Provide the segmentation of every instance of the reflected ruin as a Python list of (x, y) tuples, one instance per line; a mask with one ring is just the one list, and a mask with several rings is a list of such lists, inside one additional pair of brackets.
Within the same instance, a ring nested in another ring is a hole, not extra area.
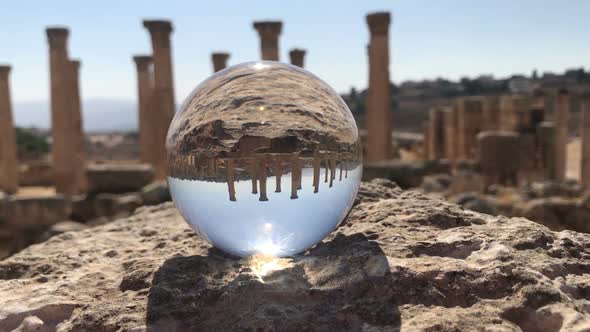
[(312, 246), (332, 231), (345, 217), (355, 198), (362, 172), (362, 150), (358, 130), (351, 113), (340, 97), (321, 80), (297, 66), (263, 61), (234, 66), (208, 78), (193, 91), (173, 120), (167, 137), (168, 165), (168, 183), (176, 205), (193, 229), (214, 245), (230, 253), (243, 256), (260, 252), (277, 256), (291, 255)]
[[(342, 181), (348, 178), (349, 164), (354, 169), (360, 166), (360, 161), (358, 157), (351, 153), (337, 155), (330, 152), (319, 152), (315, 151), (311, 153), (277, 154), (279, 153), (257, 154), (241, 157), (208, 158), (202, 155), (169, 155), (169, 176), (178, 179), (193, 181), (220, 182), (227, 183), (227, 191), (228, 199), (234, 202), (238, 200), (235, 182), (243, 181), (252, 183), (249, 192), (240, 193), (241, 195), (250, 194), (259, 196), (259, 201), (269, 201), (269, 191), (275, 191), (270, 196), (282, 193), (283, 181), (288, 181), (290, 199), (298, 199), (298, 190), (310, 190), (317, 194), (320, 190), (320, 175), (323, 169), (327, 189), (332, 188)], [(309, 170), (312, 175), (312, 181), (309, 188), (304, 188), (302, 178), (304, 171)], [(275, 186), (269, 189), (268, 179), (272, 179)]]

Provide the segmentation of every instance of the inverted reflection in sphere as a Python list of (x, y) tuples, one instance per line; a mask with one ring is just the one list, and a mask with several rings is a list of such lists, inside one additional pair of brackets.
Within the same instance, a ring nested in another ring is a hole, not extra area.
[(167, 137), (167, 148), (169, 168), (168, 182), (174, 202), (185, 219), (198, 234), (216, 247), (235, 255), (244, 256), (259, 253), (277, 256), (293, 255), (313, 246), (336, 228), (346, 215), (356, 196), (362, 172), (361, 147), (358, 131), (350, 110), (336, 92), (316, 76), (298, 67), (276, 62), (265, 61), (240, 64), (218, 72), (197, 86), (184, 103), (172, 122)]

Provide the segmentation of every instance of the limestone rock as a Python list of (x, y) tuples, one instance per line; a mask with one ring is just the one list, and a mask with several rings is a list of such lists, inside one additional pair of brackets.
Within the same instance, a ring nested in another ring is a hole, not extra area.
[(79, 231), (88, 228), (88, 226), (84, 224), (78, 222), (70, 221), (62, 221), (51, 226), (41, 237), (40, 241), (45, 241), (51, 237), (60, 234), (67, 232), (74, 231)]
[(152, 182), (154, 175), (153, 169), (150, 165), (144, 164), (97, 164), (87, 166), (88, 193), (117, 193), (136, 192), (140, 191), (143, 187)]
[(515, 208), (517, 214), (540, 223), (554, 230), (558, 231), (568, 229), (586, 233), (590, 233), (590, 207), (587, 203), (584, 198), (578, 199), (559, 197), (549, 197), (534, 199), (517, 205)]
[(107, 193), (100, 193), (102, 194), (75, 197), (72, 201), (72, 208), (71, 219), (80, 222), (89, 222), (101, 218), (112, 219), (116, 217), (126, 217), (132, 214), (134, 210), (143, 204), (142, 195), (138, 193), (112, 194)]
[(450, 169), (450, 164), (437, 161), (410, 161), (395, 159), (372, 163), (363, 165), (363, 181), (369, 181), (378, 178), (385, 178), (393, 181), (403, 188), (412, 188), (420, 186), (424, 177), (428, 175), (442, 173), (449, 173)]
[(146, 186), (141, 190), (141, 194), (143, 201), (145, 205), (156, 205), (164, 202), (171, 201), (171, 195), (168, 188), (166, 181), (156, 181)]
[(24, 326), (26, 317), (35, 316), (46, 330), (70, 331), (188, 330), (203, 331), (249, 330), (302, 331), (395, 331), (399, 330), (456, 331), (473, 330), (508, 331), (582, 331), (590, 326), (590, 235), (570, 231), (554, 232), (541, 225), (522, 218), (494, 217), (462, 209), (457, 205), (429, 198), (415, 192), (403, 192), (391, 182), (382, 180), (363, 184), (356, 204), (343, 225), (316, 247), (291, 259), (273, 260), (269, 266), (263, 258), (236, 259), (213, 249), (190, 230), (171, 203), (142, 208), (133, 216), (94, 228), (58, 235), (41, 244), (34, 245), (0, 262), (0, 331), (9, 331)]
[(433, 175), (429, 175), (424, 177), (420, 186), (423, 191), (427, 193), (442, 193), (446, 191), (449, 187), (453, 178), (448, 174), (435, 174)]
[(466, 209), (474, 211), (491, 215), (496, 215), (497, 211), (496, 207), (483, 195), (468, 192), (456, 195), (448, 198), (448, 201), (458, 204)]

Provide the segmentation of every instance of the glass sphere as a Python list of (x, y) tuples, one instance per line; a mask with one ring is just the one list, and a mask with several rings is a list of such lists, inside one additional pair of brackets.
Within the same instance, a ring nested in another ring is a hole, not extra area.
[(227, 68), (213, 75), (197, 86), (183, 104), (170, 125), (166, 145), (168, 157), (168, 183), (174, 202), (184, 218), (201, 237), (219, 249), (241, 257), (259, 253), (277, 256), (293, 255), (313, 246), (334, 230), (346, 216), (356, 196), (362, 173), (362, 149), (358, 132), (353, 116), (341, 97), (329, 86), (316, 76), (296, 66), (270, 61), (245, 63)]

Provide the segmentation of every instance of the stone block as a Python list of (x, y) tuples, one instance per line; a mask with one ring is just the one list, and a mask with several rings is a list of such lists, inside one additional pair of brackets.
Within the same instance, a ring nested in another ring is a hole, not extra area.
[(99, 164), (87, 166), (88, 192), (92, 194), (97, 193), (117, 193), (136, 192), (140, 191), (143, 187), (152, 182), (154, 175), (153, 169), (150, 165), (144, 164)]

